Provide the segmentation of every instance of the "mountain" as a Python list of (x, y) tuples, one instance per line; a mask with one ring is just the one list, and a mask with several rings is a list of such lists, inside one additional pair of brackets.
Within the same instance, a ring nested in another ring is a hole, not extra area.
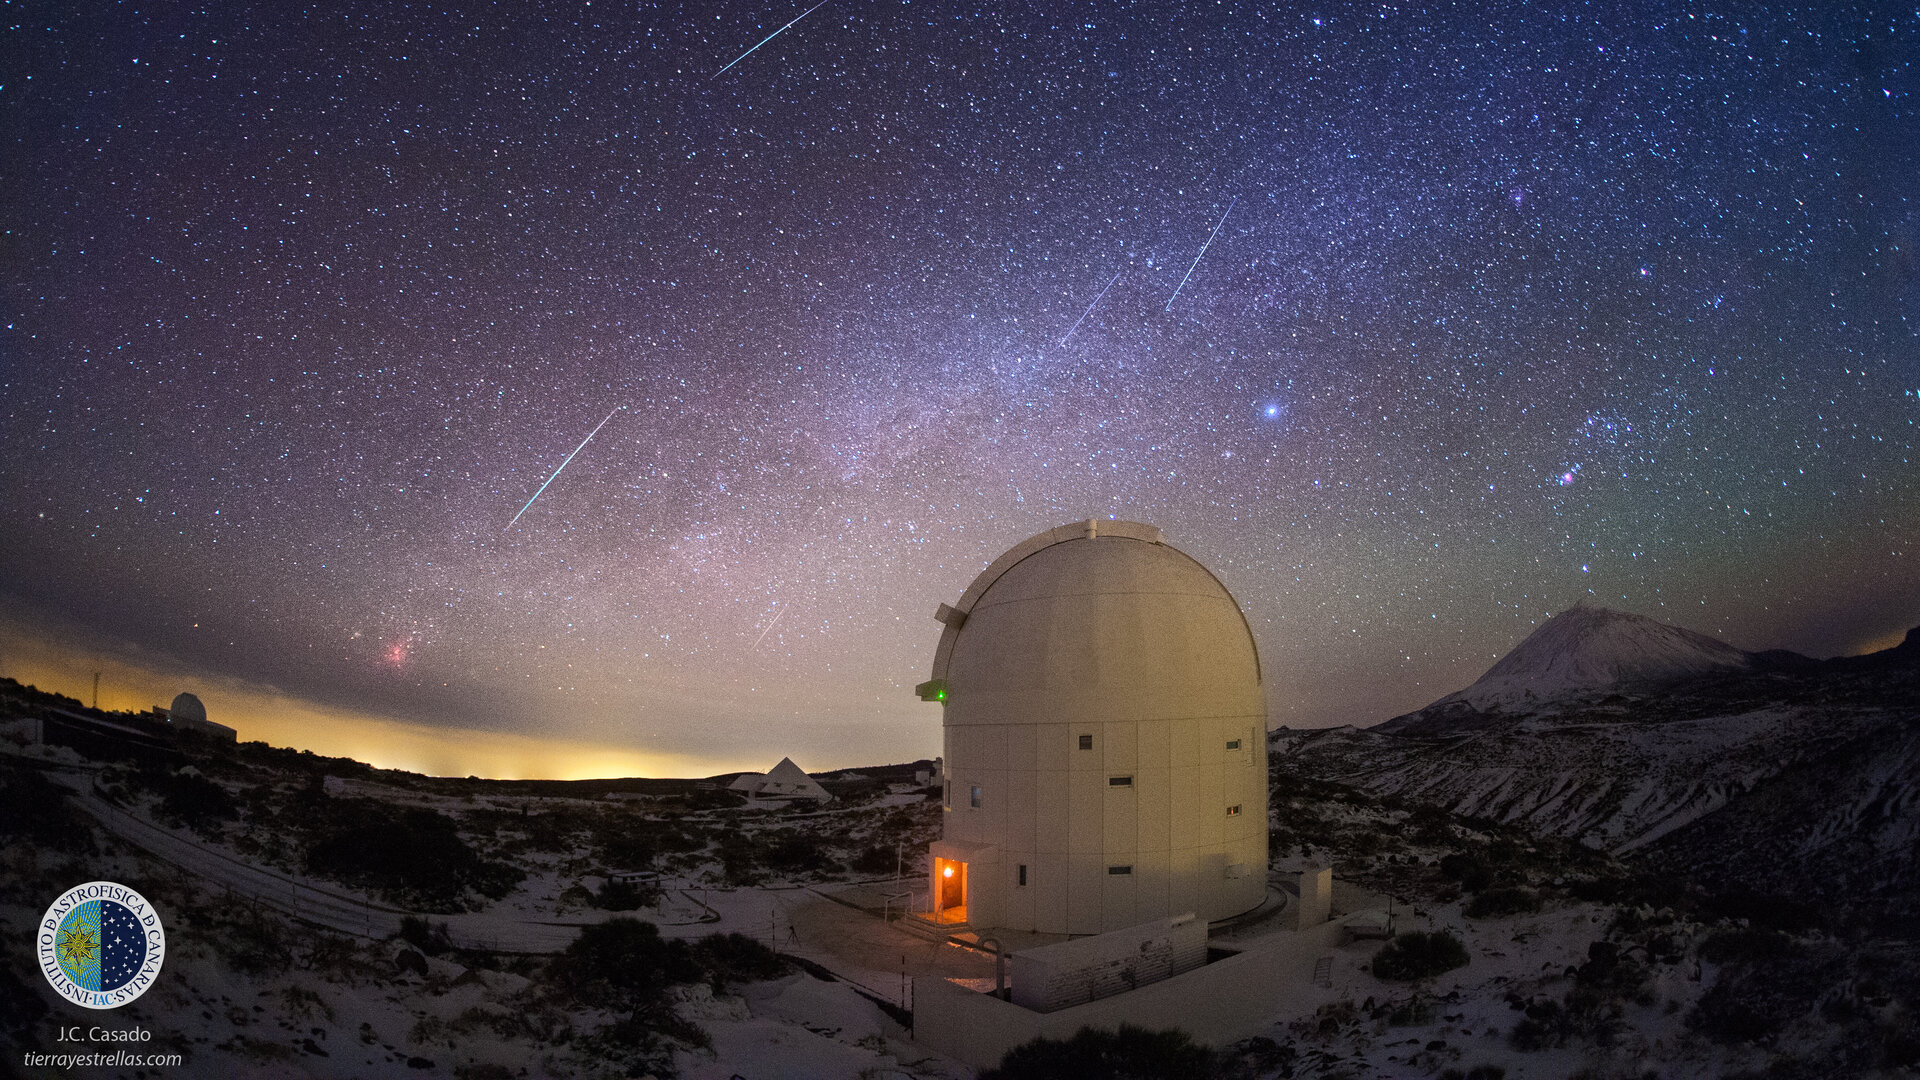
[(1729, 888), (1817, 900), (1879, 919), (1920, 915), (1920, 627), (1894, 650), (1822, 661), (1787, 653), (1745, 653), (1690, 631), (1604, 609), (1574, 609), (1550, 620), (1469, 688), (1373, 728), (1273, 732), (1272, 756), (1279, 769), (1442, 806), (1454, 812), (1512, 822), (1640, 859)]
[(1767, 661), (1705, 635), (1633, 614), (1582, 604), (1549, 619), (1470, 686), (1442, 698), (1422, 710), (1385, 722), (1380, 731), (1408, 734), (1438, 734), (1490, 712), (1527, 709), (1627, 687), (1647, 687), (1767, 666), (1788, 666), (1799, 657), (1789, 653), (1770, 654)]

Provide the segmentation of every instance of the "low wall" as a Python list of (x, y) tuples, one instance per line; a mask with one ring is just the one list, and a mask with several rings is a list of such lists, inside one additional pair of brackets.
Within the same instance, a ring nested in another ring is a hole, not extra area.
[(1205, 966), (1208, 940), (1207, 926), (1190, 913), (1175, 919), (1161, 919), (1120, 930), (1015, 952), (1011, 955), (1012, 1002), (1035, 1012), (1050, 1012), (1121, 993)]
[(997, 1066), (1007, 1050), (1038, 1037), (1067, 1039), (1084, 1027), (1115, 1029), (1125, 1023), (1156, 1030), (1176, 1027), (1206, 1045), (1223, 1046), (1259, 1033), (1290, 1011), (1291, 1002), (1310, 987), (1315, 960), (1331, 951), (1340, 940), (1341, 928), (1333, 922), (1302, 931), (1277, 935), (1251, 944), (1238, 954), (1129, 992), (1043, 1014), (933, 976), (914, 978), (913, 1040), (977, 1069)]

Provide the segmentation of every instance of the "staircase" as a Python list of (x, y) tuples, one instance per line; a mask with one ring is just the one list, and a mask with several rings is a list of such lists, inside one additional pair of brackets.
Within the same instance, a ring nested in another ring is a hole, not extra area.
[(953, 923), (936, 923), (924, 915), (910, 913), (894, 921), (893, 926), (909, 934), (939, 943), (947, 943), (957, 934), (970, 933), (975, 929), (969, 924), (963, 922)]

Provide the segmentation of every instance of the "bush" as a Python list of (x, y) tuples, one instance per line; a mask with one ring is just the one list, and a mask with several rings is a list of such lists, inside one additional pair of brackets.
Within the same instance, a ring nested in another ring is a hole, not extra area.
[(1731, 890), (1714, 895), (1705, 905), (1709, 912), (1724, 918), (1747, 920), (1753, 927), (1791, 932), (1802, 931), (1820, 926), (1822, 921), (1817, 909), (1805, 903), (1781, 897), (1747, 891)]
[(1221, 1070), (1224, 1075), (1249, 1074), (1256, 1077), (1284, 1080), (1293, 1077), (1299, 1052), (1291, 1043), (1279, 1043), (1265, 1036), (1254, 1036), (1230, 1048), (1227, 1054), (1241, 1066), (1238, 1072), (1226, 1069)]
[(1510, 1041), (1515, 1048), (1527, 1052), (1534, 1052), (1562, 1046), (1580, 1034), (1580, 1025), (1560, 1001), (1550, 999), (1528, 1004), (1525, 1008), (1525, 1015), (1510, 1035)]
[(705, 971), (707, 980), (718, 993), (734, 983), (768, 980), (779, 977), (788, 970), (787, 962), (758, 940), (738, 933), (711, 934), (695, 942), (692, 951), (694, 962)]
[(182, 823), (198, 832), (209, 832), (222, 820), (238, 818), (238, 805), (231, 795), (221, 786), (197, 774), (184, 773), (167, 778), (160, 784), (163, 794), (160, 810), (163, 817)]
[(903, 861), (899, 859), (894, 848), (886, 846), (874, 845), (866, 848), (851, 863), (852, 870), (866, 874), (892, 874)]
[(765, 851), (763, 857), (766, 864), (776, 869), (791, 872), (820, 869), (826, 860), (819, 839), (803, 834), (787, 834), (774, 841)]
[(1752, 929), (1716, 931), (1700, 944), (1699, 953), (1700, 959), (1717, 964), (1742, 963), (1752, 965), (1777, 961), (1785, 958), (1793, 952), (1793, 942), (1783, 934), (1776, 931)]
[(615, 917), (598, 924), (583, 927), (579, 937), (549, 965), (548, 976), (582, 1004), (636, 1014), (657, 1009), (663, 1002), (669, 985), (699, 981), (702, 975), (685, 941), (662, 939), (653, 923), (625, 917)]
[(461, 839), (451, 818), (423, 808), (394, 808), (366, 800), (337, 800), (334, 812), (337, 822), (332, 832), (310, 847), (305, 861), (310, 872), (376, 888), (404, 902), (417, 902), (433, 910), (459, 910), (468, 888), (495, 900), (506, 895), (525, 875), (516, 868), (484, 860)]
[(982, 1072), (979, 1080), (1055, 1080), (1066, 1076), (1079, 1080), (1188, 1080), (1217, 1073), (1215, 1055), (1179, 1030), (1151, 1031), (1123, 1023), (1117, 1032), (1085, 1027), (1067, 1041), (1039, 1038), (1009, 1050), (997, 1068)]
[(1391, 940), (1376, 953), (1372, 965), (1373, 974), (1382, 979), (1407, 981), (1435, 976), (1468, 964), (1471, 959), (1463, 944), (1452, 935), (1443, 931), (1428, 933), (1415, 931), (1400, 935)]
[(1476, 896), (1463, 911), (1465, 915), (1476, 918), (1501, 916), (1539, 911), (1541, 906), (1540, 898), (1532, 890), (1520, 887), (1502, 887), (1485, 891)]
[(1478, 856), (1464, 853), (1451, 853), (1440, 859), (1439, 868), (1444, 877), (1459, 882), (1466, 891), (1477, 892), (1490, 886), (1493, 881), (1493, 871), (1486, 861)]
[(95, 849), (92, 828), (77, 815), (68, 800), (69, 791), (33, 769), (8, 766), (0, 774), (0, 837), (21, 837), (70, 855), (91, 855)]
[[(706, 981), (718, 992), (735, 983), (777, 978), (788, 970), (787, 963), (755, 939), (736, 933), (711, 935), (693, 942), (661, 938), (655, 924), (627, 917), (615, 917), (599, 924), (584, 927), (579, 937), (548, 965), (548, 977), (582, 1004), (640, 1015), (652, 1014), (655, 1026), (664, 1023), (666, 991), (672, 985)], [(669, 1027), (668, 1034), (681, 1034)]]
[(1647, 970), (1638, 962), (1622, 955), (1620, 948), (1612, 942), (1598, 941), (1589, 944), (1587, 961), (1573, 971), (1574, 985), (1562, 1001), (1542, 1000), (1526, 1004), (1524, 1018), (1509, 1037), (1516, 1049), (1534, 1051), (1563, 1046), (1577, 1039), (1588, 1040), (1602, 1046), (1611, 1045), (1630, 1028), (1625, 1018), (1624, 1003), (1630, 1000), (1643, 1006), (1654, 1004)]
[(1749, 1000), (1740, 992), (1741, 987), (1722, 981), (1708, 990), (1687, 1017), (1688, 1025), (1713, 1041), (1724, 1044), (1735, 1044), (1760, 1040), (1777, 1032), (1782, 1025), (1780, 1019), (1772, 1016), (1760, 1003)]
[(598, 893), (589, 896), (593, 905), (605, 910), (620, 911), (629, 911), (653, 905), (661, 898), (661, 890), (657, 884), (610, 880), (604, 883)]
[(408, 915), (401, 918), (400, 937), (428, 956), (437, 956), (452, 949), (448, 925), (444, 922), (435, 923), (428, 919)]

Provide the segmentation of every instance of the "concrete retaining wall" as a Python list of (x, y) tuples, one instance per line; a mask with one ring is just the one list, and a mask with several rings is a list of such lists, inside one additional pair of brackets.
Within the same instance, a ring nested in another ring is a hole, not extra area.
[(1308, 995), (1315, 959), (1330, 952), (1340, 939), (1341, 927), (1330, 922), (1302, 932), (1281, 934), (1252, 944), (1238, 954), (1130, 992), (1043, 1014), (934, 976), (914, 978), (914, 1041), (975, 1068), (996, 1067), (1007, 1050), (1038, 1037), (1067, 1039), (1084, 1027), (1115, 1029), (1125, 1023), (1156, 1030), (1177, 1027), (1205, 1045), (1223, 1046), (1257, 1034), (1291, 1011), (1294, 999)]

